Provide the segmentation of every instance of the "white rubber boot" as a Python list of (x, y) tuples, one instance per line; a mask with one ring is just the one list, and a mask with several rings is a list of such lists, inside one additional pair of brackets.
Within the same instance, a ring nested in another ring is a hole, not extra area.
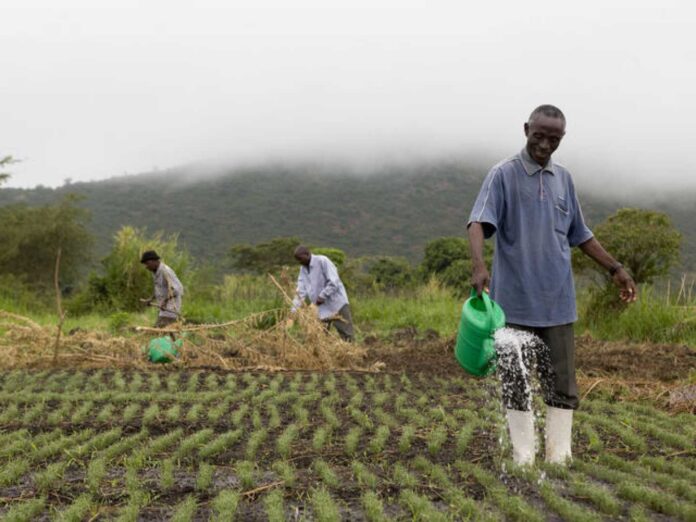
[(571, 440), (573, 409), (564, 409), (548, 406), (547, 409), (545, 439), (546, 455), (546, 461), (550, 463), (559, 464), (565, 464), (572, 458), (571, 453)]
[(507, 418), (510, 437), (513, 449), (513, 459), (516, 465), (533, 465), (535, 457), (536, 449), (534, 423), (534, 416), (532, 411), (523, 411), (507, 409)]

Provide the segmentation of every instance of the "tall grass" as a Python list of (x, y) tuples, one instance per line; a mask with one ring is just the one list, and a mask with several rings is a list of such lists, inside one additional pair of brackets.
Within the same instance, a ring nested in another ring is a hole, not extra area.
[[(639, 342), (680, 343), (696, 346), (696, 300), (690, 280), (683, 279), (681, 286), (671, 289), (663, 284), (659, 287), (641, 287), (638, 301), (628, 306), (598, 312), (591, 307), (596, 305), (588, 288), (580, 289), (578, 295), (579, 322), (576, 331), (586, 331), (596, 338), (608, 340), (626, 340)], [(387, 336), (397, 329), (413, 328), (420, 332), (433, 329), (441, 336), (456, 335), (463, 299), (433, 279), (419, 286), (392, 292), (370, 291), (349, 294), (354, 321), (359, 339), (369, 335)], [(288, 308), (277, 289), (267, 277), (248, 275), (227, 275), (221, 284), (196, 287), (193, 282), (184, 299), (183, 314), (191, 322), (214, 323), (238, 319), (266, 310)], [(84, 315), (68, 315), (64, 325), (65, 333), (77, 328), (129, 335), (129, 326), (154, 324), (157, 312), (154, 308), (135, 312), (119, 312), (108, 315), (95, 312)], [(0, 292), (0, 309), (29, 316), (41, 325), (56, 324), (57, 318), (52, 308), (39, 301), (33, 302), (23, 294), (14, 299), (5, 292)]]
[(392, 294), (385, 293), (354, 297), (351, 302), (355, 322), (363, 332), (372, 332), (378, 334), (387, 334), (396, 329), (414, 327), (420, 331), (431, 329), (436, 331), (441, 335), (455, 335), (463, 300), (457, 297), (448, 289), (440, 285), (433, 279), (428, 283), (415, 289)]
[(689, 301), (677, 296), (668, 294), (660, 295), (653, 287), (647, 286), (640, 289), (639, 299), (631, 305), (599, 314), (586, 313), (592, 302), (588, 293), (581, 293), (578, 305), (580, 319), (577, 331), (588, 330), (594, 337), (609, 340), (628, 340), (637, 342), (678, 343), (696, 346), (696, 300)]

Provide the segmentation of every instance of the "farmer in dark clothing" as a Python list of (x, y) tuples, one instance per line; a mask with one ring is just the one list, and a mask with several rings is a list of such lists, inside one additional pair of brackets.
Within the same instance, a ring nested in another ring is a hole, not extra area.
[[(479, 295), (490, 287), (490, 294), (504, 309), (509, 326), (533, 332), (549, 346), (554, 375), (554, 386), (547, 401), (546, 438), (546, 459), (551, 462), (564, 462), (571, 457), (571, 437), (572, 413), (579, 403), (575, 372), (573, 323), (577, 320), (574, 285), (571, 264), (571, 247), (577, 247), (608, 271), (619, 288), (621, 299), (626, 302), (636, 301), (637, 287), (622, 265), (606, 252), (585, 224), (570, 172), (551, 158), (565, 134), (566, 121), (562, 112), (554, 106), (542, 105), (533, 111), (523, 129), (528, 142), (520, 152), (494, 166), (485, 179), (470, 216), (468, 228), (473, 267), (471, 283)], [(508, 408), (507, 415), (515, 460), (519, 463), (532, 464), (534, 457), (534, 429), (532, 412)], [(496, 246), (491, 281), (483, 256), (483, 240), (496, 234)]]
[(144, 302), (149, 305), (153, 303), (159, 308), (159, 312), (157, 320), (155, 324), (155, 328), (163, 328), (177, 321), (181, 313), (182, 298), (184, 291), (183, 286), (172, 269), (163, 262), (155, 251), (152, 250), (142, 253), (141, 261), (149, 271), (153, 272), (154, 295)]

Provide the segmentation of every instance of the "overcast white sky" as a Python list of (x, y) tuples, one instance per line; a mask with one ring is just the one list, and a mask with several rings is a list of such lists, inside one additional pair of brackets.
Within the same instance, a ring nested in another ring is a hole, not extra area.
[(0, 7), (0, 155), (10, 154), (24, 161), (13, 167), (13, 186), (60, 185), (64, 179), (90, 180), (202, 161), (244, 162), (271, 157), (367, 160), (456, 154), (503, 158), (523, 146), (522, 124), (532, 108), (541, 103), (556, 103), (568, 116), (567, 135), (556, 158), (571, 168), (579, 186), (611, 180), (612, 189), (622, 180), (647, 186), (696, 187), (696, 3), (687, 1), (506, 1), (327, 0), (123, 1), (2, 0)]

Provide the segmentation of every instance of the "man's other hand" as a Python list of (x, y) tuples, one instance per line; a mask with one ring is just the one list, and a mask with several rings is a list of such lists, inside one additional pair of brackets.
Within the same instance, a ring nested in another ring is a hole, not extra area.
[(476, 291), (477, 295), (480, 297), (483, 291), (489, 292), (490, 277), (488, 271), (485, 266), (477, 266), (479, 267), (474, 267), (470, 281), (472, 286)]
[(290, 318), (288, 318), (285, 322), (285, 328), (287, 329), (291, 329), (294, 325), (294, 319)]
[(632, 278), (625, 269), (619, 268), (615, 273), (612, 278), (614, 282), (620, 289), (620, 298), (623, 302), (628, 303), (635, 302), (637, 299), (637, 286)]

